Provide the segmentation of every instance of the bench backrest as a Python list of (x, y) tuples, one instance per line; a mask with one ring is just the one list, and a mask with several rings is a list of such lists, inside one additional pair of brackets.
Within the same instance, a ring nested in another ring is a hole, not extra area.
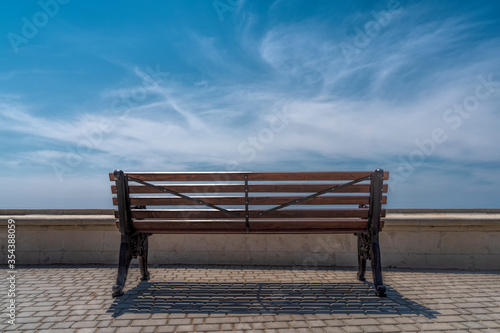
[[(181, 220), (188, 221), (212, 221), (214, 227), (221, 221), (230, 220), (244, 222), (238, 228), (245, 228), (248, 233), (249, 225), (274, 220), (298, 221), (306, 219), (312, 221), (338, 219), (346, 222), (358, 220), (366, 221), (369, 217), (370, 198), (377, 190), (373, 188), (375, 172), (171, 172), (150, 173), (140, 172), (123, 172), (118, 170), (108, 176), (117, 184), (112, 186), (112, 194), (122, 191), (123, 195), (114, 197), (112, 202), (116, 205), (123, 199), (122, 207), (115, 214), (118, 219), (121, 209), (130, 221), (140, 220), (149, 221)], [(383, 179), (388, 179), (388, 172), (379, 171), (380, 182), (378, 186), (381, 193), (376, 194), (382, 204), (386, 204), (387, 185), (383, 185)], [(385, 216), (385, 209), (379, 209), (380, 218)], [(296, 204), (295, 200), (304, 200)]]

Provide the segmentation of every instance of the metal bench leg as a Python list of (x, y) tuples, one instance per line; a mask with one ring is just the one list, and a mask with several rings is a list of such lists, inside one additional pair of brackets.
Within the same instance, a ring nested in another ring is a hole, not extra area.
[(372, 273), (375, 287), (377, 295), (382, 297), (386, 295), (386, 287), (383, 283), (382, 272), (379, 243), (372, 243), (372, 257), (371, 261)]
[(364, 281), (366, 280), (365, 276), (366, 268), (366, 256), (364, 253), (365, 248), (364, 247), (362, 239), (363, 235), (361, 233), (357, 233), (359, 234), (356, 234), (358, 239), (358, 270), (357, 277), (359, 281)]
[(123, 290), (126, 280), (131, 260), (132, 260), (131, 237), (127, 235), (121, 235), (121, 241), (119, 259), (119, 264), (116, 284), (112, 288), (113, 292), (112, 296), (115, 297), (123, 295)]
[(139, 246), (138, 253), (139, 253), (138, 257), (139, 265), (141, 273), (141, 280), (145, 280), (145, 281), (149, 280), (150, 276), (147, 266), (148, 258), (148, 238), (149, 234), (142, 233), (140, 234), (139, 235)]

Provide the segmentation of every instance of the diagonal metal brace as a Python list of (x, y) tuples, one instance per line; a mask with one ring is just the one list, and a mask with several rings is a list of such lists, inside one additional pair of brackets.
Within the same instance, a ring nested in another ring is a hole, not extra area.
[(204, 205), (217, 210), (230, 214), (234, 216), (239, 216), (239, 214), (217, 206), (206, 202), (200, 199), (196, 199), (166, 188), (154, 185), (133, 177), (127, 175), (128, 179), (149, 187), (156, 189), (163, 192), (169, 193), (182, 198), (185, 199), (192, 201), (200, 205)]
[(260, 217), (261, 215), (268, 213), (273, 212), (280, 209), (294, 204), (298, 204), (305, 201), (336, 190), (367, 180), (371, 179), (372, 175), (369, 175), (346, 183), (334, 186), (318, 192), (314, 194), (297, 199), (291, 201), (272, 208), (261, 212), (259, 212)]

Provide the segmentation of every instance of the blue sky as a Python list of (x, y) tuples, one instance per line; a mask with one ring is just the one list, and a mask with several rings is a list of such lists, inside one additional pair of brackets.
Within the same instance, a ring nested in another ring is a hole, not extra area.
[(0, 208), (111, 208), (108, 172), (118, 168), (128, 171), (230, 171), (373, 170), (380, 167), (391, 172), (388, 208), (500, 208), (500, 132), (497, 128), (500, 118), (500, 1), (251, 1), (247, 0), (120, 1), (41, 0), (0, 3), (0, 185)]

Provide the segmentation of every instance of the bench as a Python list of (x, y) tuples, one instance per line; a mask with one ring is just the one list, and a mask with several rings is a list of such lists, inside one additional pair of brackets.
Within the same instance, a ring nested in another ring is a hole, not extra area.
[(118, 169), (110, 174), (110, 180), (116, 183), (112, 186), (113, 204), (117, 206), (115, 214), (121, 237), (117, 282), (113, 287), (113, 297), (122, 296), (131, 259), (138, 258), (142, 281), (150, 277), (147, 267), (148, 249), (148, 237), (153, 234), (228, 233), (249, 233), (276, 234), (299, 233), (303, 234), (316, 233), (325, 234), (354, 233), (358, 241), (358, 266), (357, 279), (365, 281), (366, 260), (370, 260), (376, 295), (385, 296), (386, 290), (382, 278), (378, 232), (382, 230), (385, 211), (381, 206), (387, 202), (387, 185), (382, 182), (388, 179), (388, 173), (378, 169), (373, 172), (184, 172), (166, 172), (152, 173), (136, 172), (126, 173)]

